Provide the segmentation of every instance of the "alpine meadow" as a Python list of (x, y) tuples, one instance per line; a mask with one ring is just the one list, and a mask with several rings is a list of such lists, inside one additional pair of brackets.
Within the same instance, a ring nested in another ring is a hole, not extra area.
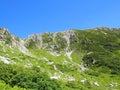
[(98, 28), (92, 28), (85, 30), (72, 29), (54, 33), (48, 32), (40, 34), (34, 34), (28, 36), (30, 37), (26, 38), (20, 38), (13, 34), (11, 34), (7, 28), (0, 28), (0, 90), (120, 90), (120, 28), (96, 27)]

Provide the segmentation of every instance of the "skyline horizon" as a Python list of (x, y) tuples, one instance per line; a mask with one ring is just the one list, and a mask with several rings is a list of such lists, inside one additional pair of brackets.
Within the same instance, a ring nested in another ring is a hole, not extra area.
[(120, 27), (115, 27), (101, 26), (97, 26), (99, 27), (94, 27), (82, 29), (75, 28), (71, 28), (64, 30), (58, 30), (54, 32), (50, 31), (46, 32), (40, 32), (36, 33), (34, 32), (30, 34), (28, 34), (28, 35), (24, 37), (19, 37), (21, 36), (16, 35), (16, 33), (12, 33), (10, 29), (6, 27), (0, 27), (1, 29), (5, 29), (11, 33), (9, 34), (12, 34), (20, 38), (27, 38), (31, 35), (34, 34), (38, 34), (51, 33), (62, 32), (72, 30), (85, 30), (99, 28), (105, 28), (114, 29), (112, 28), (120, 29)]
[(87, 29), (92, 28), (105, 26), (108, 27), (119, 28), (120, 26), (119, 21), (120, 23), (120, 4), (119, 6), (120, 1), (119, 0), (113, 1), (115, 0), (102, 0), (98, 1), (94, 0), (89, 1), (87, 0), (56, 0), (51, 0), (53, 1), (47, 0), (42, 1), (38, 0), (19, 0), (21, 1), (15, 0), (3, 0), (5, 1), (1, 1), (1, 5), (0, 12), (1, 10), (0, 19), (0, 27), (5, 27), (9, 29), (11, 33), (15, 33), (17, 36), (22, 37), (27, 37), (27, 35), (29, 35), (33, 33), (54, 32), (56, 32), (71, 29), (69, 28), (82, 29)]

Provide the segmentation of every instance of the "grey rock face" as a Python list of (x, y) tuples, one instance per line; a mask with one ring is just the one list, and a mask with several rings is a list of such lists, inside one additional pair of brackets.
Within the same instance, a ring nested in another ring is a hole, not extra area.
[(54, 33), (49, 33), (37, 34), (33, 34), (28, 37), (25, 41), (25, 45), (30, 48), (32, 48), (29, 46), (34, 46), (38, 48), (40, 48), (52, 50), (56, 50), (60, 48), (64, 49), (65, 50), (69, 47), (71, 42), (70, 41), (71, 37), (75, 35), (74, 31), (70, 30), (67, 31)]

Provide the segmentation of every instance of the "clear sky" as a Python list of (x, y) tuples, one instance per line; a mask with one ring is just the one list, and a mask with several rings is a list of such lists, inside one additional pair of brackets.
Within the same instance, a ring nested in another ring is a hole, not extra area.
[(8, 28), (10, 32), (20, 37), (26, 37), (30, 34), (34, 33), (53, 32), (61, 31), (71, 29), (69, 28), (81, 29), (85, 29), (102, 26), (115, 27), (120, 27), (120, 0), (0, 0), (0, 27), (4, 27)]

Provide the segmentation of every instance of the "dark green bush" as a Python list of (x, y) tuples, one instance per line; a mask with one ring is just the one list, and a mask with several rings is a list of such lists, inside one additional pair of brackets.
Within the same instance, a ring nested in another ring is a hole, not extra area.
[(43, 73), (40, 73), (39, 71), (39, 73), (33, 70), (27, 69), (20, 67), (9, 65), (3, 64), (5, 63), (0, 62), (0, 67), (1, 65), (0, 70), (0, 80), (2, 80), (6, 82), (4, 83), (10, 84), (12, 87), (17, 86), (23, 88), (29, 89), (40, 90), (61, 90), (61, 88), (60, 83), (55, 80), (50, 79), (49, 76)]

